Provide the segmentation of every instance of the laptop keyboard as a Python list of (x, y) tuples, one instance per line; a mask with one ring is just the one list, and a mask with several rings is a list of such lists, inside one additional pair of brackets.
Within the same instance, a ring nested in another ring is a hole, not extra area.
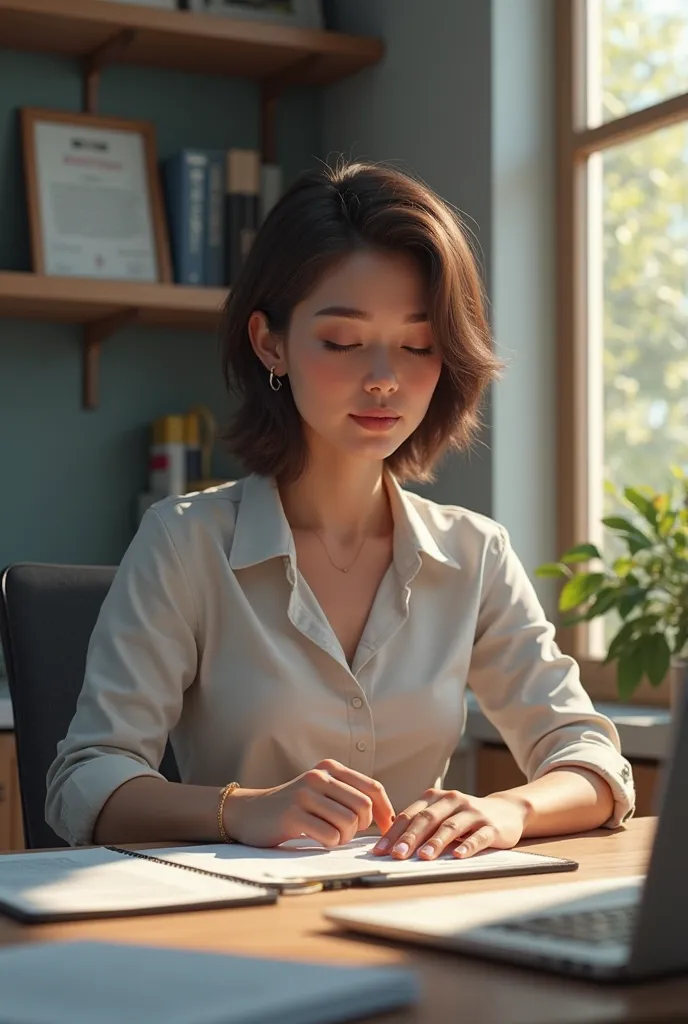
[(498, 926), (511, 933), (525, 934), (581, 941), (598, 945), (605, 944), (630, 943), (638, 906), (634, 904), (616, 908), (537, 916), (520, 921), (503, 923)]

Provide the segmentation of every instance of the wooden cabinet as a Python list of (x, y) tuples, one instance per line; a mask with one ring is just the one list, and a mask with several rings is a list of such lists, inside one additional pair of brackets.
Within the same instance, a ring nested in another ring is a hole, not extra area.
[[(475, 793), (480, 796), (524, 784), (525, 778), (518, 768), (507, 748), (497, 744), (477, 744), (475, 752)], [(650, 816), (656, 812), (655, 795), (659, 780), (660, 770), (656, 762), (631, 759), (635, 779), (637, 803), (636, 808), (636, 816)]]
[(0, 732), (0, 851), (24, 849), (24, 840), (20, 797), (16, 761), (16, 754), (14, 736), (13, 732)]

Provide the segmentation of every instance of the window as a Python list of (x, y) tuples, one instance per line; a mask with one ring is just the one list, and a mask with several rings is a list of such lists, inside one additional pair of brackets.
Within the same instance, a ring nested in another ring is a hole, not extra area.
[[(688, 0), (557, 0), (558, 320), (559, 499), (558, 550), (589, 538), (609, 548), (610, 540), (599, 523), (602, 516), (617, 510), (604, 481), (619, 486), (648, 484), (662, 490), (670, 484), (669, 464), (688, 466)], [(586, 682), (594, 697), (615, 695), (615, 666), (605, 668), (599, 664), (615, 621), (561, 631), (561, 644), (581, 661)], [(644, 691), (645, 699), (666, 703), (665, 691)]]

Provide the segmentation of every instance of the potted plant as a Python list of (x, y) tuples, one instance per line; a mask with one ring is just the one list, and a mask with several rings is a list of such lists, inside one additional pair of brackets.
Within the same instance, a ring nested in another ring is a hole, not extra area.
[[(536, 576), (565, 579), (559, 598), (559, 610), (567, 614), (562, 624), (567, 626), (589, 621), (615, 610), (621, 621), (620, 627), (609, 644), (604, 664), (616, 662), (618, 697), (628, 701), (645, 676), (653, 687), (663, 684), (673, 666), (673, 680), (688, 681), (688, 477), (679, 467), (671, 467), (675, 481), (668, 492), (662, 493), (647, 487), (625, 488), (621, 496), (610, 483), (605, 487), (631, 514), (606, 516), (601, 522), (617, 538), (620, 554), (609, 564), (594, 543), (581, 543), (564, 553), (557, 563), (545, 563), (536, 569)], [(595, 563), (585, 571), (575, 571), (572, 567)], [(672, 691), (670, 704), (675, 705), (676, 693)]]

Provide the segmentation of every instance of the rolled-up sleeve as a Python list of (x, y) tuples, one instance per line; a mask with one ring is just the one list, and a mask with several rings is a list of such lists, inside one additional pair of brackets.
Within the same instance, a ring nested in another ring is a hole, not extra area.
[(120, 785), (141, 774), (164, 778), (158, 771), (169, 734), (180, 718), (184, 691), (195, 679), (197, 664), (195, 607), (189, 583), (167, 527), (155, 509), (147, 510), (138, 530), (122, 560), (100, 612), (88, 648), (84, 680), (77, 707), (66, 737), (57, 746), (56, 757), (47, 774), (46, 820), (52, 829), (72, 845), (91, 844), (96, 820), (107, 799)]
[(555, 641), (555, 628), (547, 619), (529, 577), (511, 545), (506, 529), (499, 527), (499, 534), (489, 543), (485, 567), (485, 580), (468, 682), (484, 714), (498, 730), (529, 782), (557, 767), (574, 766), (592, 770), (606, 780), (614, 796), (614, 811), (605, 826), (613, 828), (630, 818), (634, 810), (635, 796), (631, 767), (621, 753), (617, 729), (607, 717), (596, 711), (581, 683), (578, 665), (572, 658), (562, 654)]

